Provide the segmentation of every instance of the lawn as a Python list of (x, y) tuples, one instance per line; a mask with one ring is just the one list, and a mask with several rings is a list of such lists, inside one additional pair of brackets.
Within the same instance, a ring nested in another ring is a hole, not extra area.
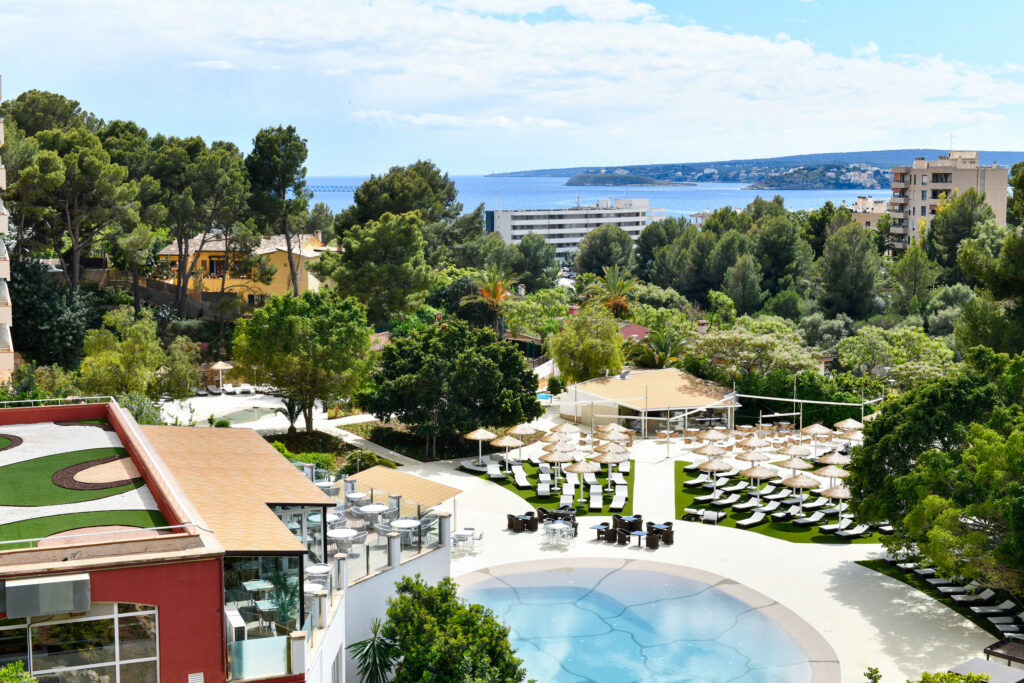
[(310, 432), (298, 431), (293, 434), (282, 433), (282, 434), (267, 435), (263, 437), (270, 443), (277, 441), (282, 442), (289, 451), (296, 453), (318, 452), (323, 453), (336, 453), (348, 447), (337, 436), (317, 431)]
[[(167, 522), (160, 512), (148, 510), (106, 510), (102, 511), (51, 515), (0, 525), (0, 541), (41, 538), (60, 532), (81, 529), (97, 526), (117, 525), (147, 528), (167, 526)], [(0, 546), (4, 550), (28, 546), (28, 544), (12, 544)]]
[[(407, 426), (395, 421), (384, 422), (373, 421), (346, 425), (342, 428), (384, 447), (421, 462), (477, 456), (479, 447), (477, 442), (458, 437), (445, 439), (439, 438), (437, 443), (439, 458), (427, 458), (426, 453), (426, 440), (412, 433)], [(543, 434), (538, 434), (517, 438), (529, 445)], [(488, 430), (500, 436), (505, 433), (506, 428), (487, 427)], [(490, 453), (499, 450), (484, 442), (483, 453)]]
[[(553, 495), (547, 498), (541, 498), (536, 495), (537, 467), (528, 461), (522, 463), (525, 470), (534, 487), (530, 489), (520, 489), (516, 487), (511, 473), (506, 480), (490, 480), (486, 473), (478, 477), (490, 481), (518, 495), (534, 507), (557, 508), (560, 495)], [(601, 512), (594, 511), (590, 512), (589, 503), (582, 505), (577, 504), (577, 516), (583, 516), (590, 515), (595, 516), (612, 514), (608, 506), (611, 501), (610, 492), (605, 492), (604, 503)], [(630, 474), (625, 476), (628, 486), (628, 498), (623, 510), (617, 514), (627, 516), (632, 514), (632, 507), (635, 471), (635, 466), (631, 465)], [(603, 489), (607, 484), (607, 466), (603, 466), (602, 472), (595, 474)], [(577, 501), (579, 497), (579, 491), (577, 491)]]
[(905, 572), (883, 559), (855, 561), (860, 565), (900, 581), (926, 594), (971, 621), (980, 628), (1000, 639), (1004, 637), (988, 620), (973, 613), (967, 605), (962, 605), (941, 593), (924, 579), (911, 572)]
[[(846, 539), (830, 534), (820, 533), (816, 527), (801, 527), (789, 522), (777, 522), (772, 520), (745, 530), (792, 542), (803, 543), (845, 544), (854, 543), (878, 543), (878, 534), (873, 535), (854, 539)], [(680, 519), (688, 507), (704, 507), (706, 505), (694, 502), (694, 496), (708, 494), (708, 490), (701, 487), (687, 488), (683, 486), (683, 482), (695, 477), (682, 468), (689, 463), (681, 460), (675, 462), (675, 507), (676, 519)], [(736, 520), (746, 518), (752, 511), (743, 511), (735, 512), (729, 509), (729, 514), (719, 525), (736, 529)]]
[(40, 501), (46, 501), (47, 505), (65, 504), (93, 500), (107, 497), (143, 486), (142, 480), (114, 487), (98, 489), (70, 489), (59, 486), (52, 481), (54, 473), (71, 466), (95, 460), (126, 454), (125, 448), (105, 447), (63, 453), (30, 459), (0, 467), (0, 478), (4, 483), (0, 496), (0, 505), (11, 506), (25, 506), (38, 505)]

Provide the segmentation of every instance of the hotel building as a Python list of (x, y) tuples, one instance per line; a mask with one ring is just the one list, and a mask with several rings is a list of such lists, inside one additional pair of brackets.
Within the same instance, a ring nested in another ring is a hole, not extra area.
[(0, 666), (19, 661), (42, 683), (215, 683), (258, 679), (264, 683), (335, 683), (360, 680), (345, 646), (369, 636), (371, 618), (383, 616), (397, 579), (418, 574), (431, 584), (450, 574), (449, 516), (436, 507), (460, 491), (389, 468), (375, 467), (335, 482), (309, 465), (290, 463), (252, 430), (138, 425), (129, 413), (108, 398), (0, 409), (0, 542)]
[(952, 151), (949, 155), (939, 156), (937, 160), (915, 159), (912, 165), (892, 167), (892, 195), (890, 206), (892, 244), (896, 250), (906, 249), (912, 241), (922, 239), (938, 211), (941, 200), (951, 197), (955, 191), (961, 193), (972, 187), (985, 195), (986, 202), (992, 207), (997, 221), (1004, 225), (1006, 221), (1008, 177), (1008, 169), (994, 163), (990, 166), (979, 166), (979, 152)]
[[(8, 282), (10, 278), (10, 260), (4, 239), (0, 236), (0, 381), (6, 380), (14, 371), (14, 352), (11, 329), (12, 321), (12, 305), (8, 287)], [(6, 235), (9, 231), (9, 213), (0, 198), (0, 235)], [(0, 190), (6, 190), (6, 170), (0, 157)], [(3, 119), (0, 119), (0, 148), (4, 143), (4, 134)], [(2, 89), (0, 89), (0, 101), (2, 101)]]
[(635, 243), (641, 231), (651, 222), (666, 218), (666, 209), (650, 209), (649, 199), (614, 199), (599, 199), (598, 204), (561, 209), (539, 209), (495, 210), (486, 212), (486, 229), (487, 233), (496, 232), (508, 243), (513, 244), (520, 242), (525, 234), (535, 233), (541, 235), (556, 248), (556, 256), (563, 257), (575, 251), (586, 234), (605, 223), (615, 225), (629, 234)]

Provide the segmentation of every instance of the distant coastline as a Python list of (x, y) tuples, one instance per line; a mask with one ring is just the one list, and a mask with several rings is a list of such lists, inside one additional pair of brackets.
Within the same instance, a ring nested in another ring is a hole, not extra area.
[(662, 186), (696, 186), (694, 182), (681, 182), (662, 180), (634, 174), (579, 173), (569, 178), (565, 183), (566, 186), (649, 186), (653, 185)]

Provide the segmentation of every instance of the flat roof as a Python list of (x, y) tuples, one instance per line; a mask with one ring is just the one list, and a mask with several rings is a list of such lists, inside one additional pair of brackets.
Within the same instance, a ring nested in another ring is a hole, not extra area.
[(370, 488), (382, 490), (392, 495), (400, 496), (408, 501), (416, 503), (423, 507), (433, 507), (459, 494), (462, 490), (391, 468), (377, 465), (347, 478)]
[[(0, 424), (0, 537), (5, 542), (46, 538), (38, 545), (51, 544), (71, 545), (98, 540), (106, 532), (114, 533), (113, 538), (129, 538), (116, 532), (138, 529), (141, 537), (156, 534), (145, 529), (170, 525), (131, 454), (107, 418), (52, 420), (63, 413), (75, 418), (69, 411), (58, 408), (48, 408), (49, 421)], [(91, 407), (92, 414), (105, 414), (106, 406)], [(18, 543), (3, 543), (0, 551), (18, 548)]]
[(321, 491), (256, 432), (249, 429), (153, 426), (141, 426), (142, 430), (227, 553), (304, 553), (307, 549), (287, 528), (271, 509), (269, 505), (324, 506), (335, 502)]
[(613, 401), (620, 405), (639, 411), (661, 411), (674, 409), (695, 408), (716, 404), (715, 408), (737, 407), (741, 404), (734, 401), (722, 401), (730, 392), (727, 388), (710, 381), (701, 379), (677, 369), (667, 368), (658, 370), (631, 371), (624, 380), (618, 375), (593, 379), (573, 385), (577, 390)]

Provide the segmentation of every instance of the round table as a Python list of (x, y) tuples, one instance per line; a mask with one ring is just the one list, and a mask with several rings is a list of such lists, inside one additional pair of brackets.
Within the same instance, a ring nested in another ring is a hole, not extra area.
[(315, 482), (318, 487), (325, 490), (336, 487), (339, 483), (335, 481), (324, 480)]
[(358, 508), (360, 513), (366, 515), (372, 515), (376, 518), (376, 522), (380, 523), (380, 515), (388, 509), (387, 505), (378, 503), (371, 503), (373, 504), (364, 505)]
[(306, 568), (305, 574), (309, 576), (325, 576), (330, 573), (330, 566), (326, 564), (313, 564)]
[(390, 526), (394, 529), (413, 529), (419, 527), (421, 524), (419, 520), (411, 519), (399, 519), (391, 522)]
[(347, 528), (339, 528), (335, 529), (329, 529), (327, 532), (327, 538), (334, 540), (346, 540), (354, 538), (358, 533), (355, 529)]
[(352, 501), (359, 501), (363, 500), (367, 498), (367, 494), (362, 492), (354, 491), (350, 491), (345, 494), (346, 499)]

